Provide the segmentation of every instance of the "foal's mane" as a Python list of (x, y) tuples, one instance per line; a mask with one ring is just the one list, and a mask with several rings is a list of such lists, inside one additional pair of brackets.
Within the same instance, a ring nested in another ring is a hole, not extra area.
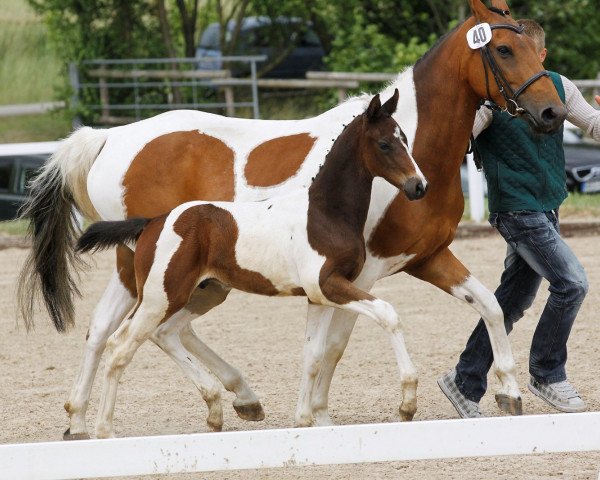
[[(319, 176), (325, 164), (330, 158), (333, 155), (345, 155), (346, 152), (340, 150), (344, 147), (348, 148), (351, 143), (352, 145), (358, 137), (357, 135), (350, 135), (361, 125), (362, 119), (366, 112), (356, 115), (350, 123), (343, 125), (343, 129), (336, 139), (327, 153), (323, 162), (319, 167), (317, 174), (312, 179), (313, 183)], [(349, 140), (345, 138), (349, 136)]]

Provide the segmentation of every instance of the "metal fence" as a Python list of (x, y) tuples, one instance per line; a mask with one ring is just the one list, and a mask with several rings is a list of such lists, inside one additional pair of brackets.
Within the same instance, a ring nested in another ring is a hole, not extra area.
[[(214, 109), (226, 109), (230, 114), (237, 107), (251, 107), (254, 118), (259, 118), (257, 75), (257, 63), (265, 60), (266, 56), (222, 56), (223, 57), (108, 60), (91, 60), (69, 65), (69, 75), (73, 90), (72, 107), (81, 111), (85, 110), (99, 115), (99, 122), (107, 124), (128, 123), (164, 111), (183, 108), (209, 110)], [(228, 69), (197, 69), (200, 62), (205, 66), (213, 61), (216, 66), (232, 64), (247, 66), (250, 75), (239, 84), (250, 87), (251, 100), (234, 102), (232, 86), (223, 81), (232, 78)]]

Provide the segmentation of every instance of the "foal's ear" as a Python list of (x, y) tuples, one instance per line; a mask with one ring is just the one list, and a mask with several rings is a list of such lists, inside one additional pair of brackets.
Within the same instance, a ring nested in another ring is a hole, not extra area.
[(372, 121), (378, 118), (381, 107), (380, 95), (376, 94), (371, 101), (366, 111), (366, 116), (369, 121)]
[(396, 88), (392, 97), (383, 104), (382, 109), (385, 112), (391, 116), (396, 110), (399, 96), (399, 92), (397, 88)]

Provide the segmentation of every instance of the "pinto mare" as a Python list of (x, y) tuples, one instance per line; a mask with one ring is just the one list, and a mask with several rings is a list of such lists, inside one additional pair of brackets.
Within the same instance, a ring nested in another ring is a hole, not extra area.
[[(363, 233), (368, 211), (374, 177), (381, 177), (404, 192), (409, 200), (420, 199), (426, 192), (426, 182), (409, 152), (400, 128), (393, 118), (398, 99), (398, 89), (383, 106), (378, 95), (374, 96), (365, 113), (356, 117), (340, 135), (327, 155), (322, 168), (309, 188), (262, 202), (186, 202), (165, 215), (151, 219), (134, 219), (93, 223), (78, 241), (78, 252), (135, 243), (134, 265), (137, 287), (137, 303), (133, 312), (109, 339), (104, 385), (99, 408), (96, 432), (98, 438), (114, 437), (113, 415), (119, 379), (137, 349), (159, 326), (185, 307), (200, 284), (208, 279), (246, 292), (272, 296), (303, 295), (314, 305), (334, 307), (370, 317), (389, 334), (397, 359), (403, 384), (416, 374), (406, 350), (398, 316), (391, 305), (360, 289), (352, 283), (361, 272), (366, 256)], [(416, 391), (409, 388), (403, 394), (402, 411), (411, 412), (416, 401)], [(214, 409), (214, 418), (209, 414), (209, 424), (219, 431), (223, 423), (220, 403)], [(206, 383), (204, 391), (219, 390)]]
[[(189, 200), (262, 200), (309, 186), (332, 143), (344, 126), (364, 110), (367, 98), (353, 98), (316, 117), (297, 121), (270, 121), (227, 118), (201, 112), (174, 111), (125, 126), (102, 130), (81, 128), (65, 140), (32, 187), (34, 192), (25, 212), (31, 219), (33, 249), (21, 276), (20, 301), (27, 326), (32, 323), (32, 295), (41, 289), (48, 311), (59, 331), (73, 324), (72, 296), (76, 285), (69, 269), (76, 233), (69, 218), (74, 205), (89, 219), (116, 220), (140, 216), (154, 218)], [(407, 142), (431, 189), (426, 198), (411, 203), (385, 182), (375, 180), (364, 233), (367, 243), (366, 262), (355, 284), (367, 292), (376, 280), (402, 270), (443, 290), (473, 307), (484, 318), (491, 338), (500, 384), (499, 406), (518, 413), (521, 403), (511, 351), (503, 325), (502, 313), (494, 297), (448, 249), (464, 209), (459, 169), (467, 148), (475, 113), (483, 98), (505, 107), (513, 103), (503, 95), (518, 90), (519, 113), (539, 132), (555, 131), (567, 114), (549, 78), (542, 76), (524, 90), (520, 88), (543, 70), (531, 39), (519, 33), (504, 1), (494, 1), (491, 11), (479, 0), (470, 0), (472, 16), (443, 38), (415, 66), (404, 71), (382, 94), (388, 96), (395, 87), (401, 91), (398, 109), (394, 117), (406, 134)], [(157, 329), (151, 338), (194, 379), (197, 356), (235, 396), (234, 407), (242, 418), (262, 419), (261, 405), (242, 375), (195, 337), (189, 321), (224, 300), (228, 291), (213, 281), (195, 293), (187, 308)], [(106, 341), (134, 305), (136, 294), (132, 251), (123, 245), (116, 248), (116, 269), (91, 320), (82, 363), (66, 406), (70, 422), (65, 438), (86, 437), (85, 415), (93, 381)], [(305, 352), (296, 421), (297, 425), (330, 424), (327, 403), (329, 384), (356, 320), (356, 314), (317, 306), (309, 308)], [(494, 74), (481, 50), (470, 49), (465, 34), (479, 22), (494, 25), (493, 37), (486, 47), (495, 64)], [(196, 362), (190, 366), (184, 361), (188, 356)]]

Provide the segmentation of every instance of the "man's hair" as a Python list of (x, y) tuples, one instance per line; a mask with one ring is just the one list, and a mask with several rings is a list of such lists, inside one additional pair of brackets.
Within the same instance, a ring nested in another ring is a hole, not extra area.
[(538, 52), (541, 52), (545, 47), (545, 33), (543, 29), (536, 21), (529, 19), (521, 19), (516, 22), (520, 25), (523, 26), (525, 34), (531, 38), (532, 38), (537, 48)]

